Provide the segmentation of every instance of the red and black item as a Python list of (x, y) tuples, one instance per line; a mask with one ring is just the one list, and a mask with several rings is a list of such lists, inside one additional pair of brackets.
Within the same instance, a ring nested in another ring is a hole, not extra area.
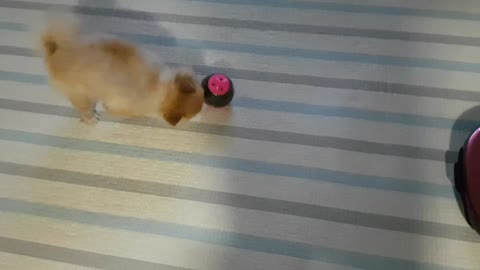
[(215, 73), (205, 77), (202, 81), (202, 86), (204, 90), (205, 103), (212, 106), (217, 107), (223, 107), (228, 105), (232, 100), (234, 95), (234, 91), (233, 84), (230, 78), (223, 74), (219, 73)]

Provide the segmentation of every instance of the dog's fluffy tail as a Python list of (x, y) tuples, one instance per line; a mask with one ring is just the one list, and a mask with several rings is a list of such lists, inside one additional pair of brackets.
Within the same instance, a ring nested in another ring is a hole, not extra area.
[(78, 25), (75, 19), (71, 13), (65, 12), (59, 13), (61, 12), (50, 12), (46, 14), (46, 22), (43, 26), (41, 30), (39, 28), (40, 36), (40, 40), (39, 48), (43, 55), (48, 56), (55, 54), (58, 50), (63, 49), (72, 48), (77, 42), (78, 37), (79, 33)]

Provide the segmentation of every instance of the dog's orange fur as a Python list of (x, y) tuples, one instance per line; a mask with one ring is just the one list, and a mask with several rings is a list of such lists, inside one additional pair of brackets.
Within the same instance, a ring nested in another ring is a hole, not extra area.
[(81, 114), (81, 120), (88, 123), (96, 122), (95, 107), (97, 103), (102, 103), (106, 111), (112, 114), (123, 117), (161, 116), (169, 123), (174, 126), (184, 118), (190, 119), (200, 112), (204, 101), (203, 90), (195, 78), (193, 73), (188, 71), (175, 71), (164, 65), (155, 65), (151, 63), (151, 59), (147, 59), (138, 48), (129, 43), (113, 39), (96, 41), (88, 41), (73, 27), (68, 27), (60, 25), (51, 25), (42, 35), (41, 39), (43, 55), (50, 77), (51, 84), (70, 100), (72, 104)]

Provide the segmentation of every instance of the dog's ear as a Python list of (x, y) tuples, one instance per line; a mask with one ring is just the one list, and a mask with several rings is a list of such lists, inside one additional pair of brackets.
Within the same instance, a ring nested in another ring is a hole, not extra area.
[(175, 75), (174, 83), (176, 87), (175, 88), (182, 94), (191, 94), (195, 93), (196, 90), (195, 83), (193, 76), (187, 73), (179, 73)]
[(203, 103), (203, 93), (199, 92), (199, 87), (192, 73), (184, 72), (178, 72), (172, 80), (171, 89), (162, 103), (160, 111), (161, 111), (164, 118), (167, 122), (173, 126), (176, 126), (183, 118), (190, 119), (201, 110)]
[(163, 114), (164, 118), (170, 125), (175, 126), (180, 122), (183, 117), (183, 115), (179, 112), (171, 111), (173, 112), (166, 112)]

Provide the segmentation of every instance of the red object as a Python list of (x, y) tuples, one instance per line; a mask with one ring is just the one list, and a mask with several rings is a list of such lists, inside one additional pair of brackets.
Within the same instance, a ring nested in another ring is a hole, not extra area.
[(223, 95), (229, 91), (230, 89), (230, 82), (228, 78), (224, 75), (222, 74), (214, 74), (209, 78), (208, 82), (208, 86), (210, 90), (214, 95), (218, 96)]
[(229, 77), (223, 74), (219, 73), (214, 73), (204, 78), (201, 83), (204, 90), (205, 103), (212, 106), (217, 107), (223, 107), (229, 105), (233, 98), (234, 94), (234, 88), (233, 83)]
[(464, 146), (460, 151), (458, 160), (455, 166), (455, 187), (460, 194), (463, 202), (465, 216), (468, 222), (476, 231), (480, 233), (480, 129), (477, 129), (468, 139)]

